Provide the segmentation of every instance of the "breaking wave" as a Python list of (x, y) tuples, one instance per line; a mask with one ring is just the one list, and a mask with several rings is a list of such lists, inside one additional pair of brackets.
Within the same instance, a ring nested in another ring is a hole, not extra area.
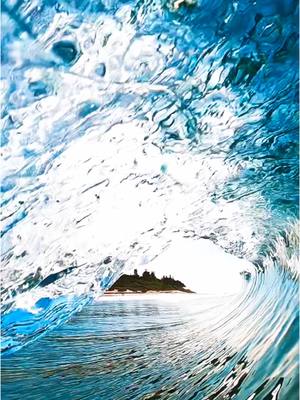
[[(210, 312), (207, 330), (216, 336), (251, 344), (243, 353), (244, 359), (254, 357), (262, 364), (275, 357), (272, 374), (280, 379), (273, 388), (275, 399), (285, 376), (294, 382), (297, 367), (298, 291), (297, 259), (298, 250), (298, 4), (293, 1), (146, 1), (126, 2), (106, 1), (8, 2), (2, 3), (2, 76), (1, 80), (2, 128), (1, 154), (2, 158), (2, 348), (5, 353), (14, 352), (67, 319), (76, 311), (109, 288), (124, 270), (149, 263), (163, 255), (179, 240), (209, 240), (229, 253), (252, 264), (252, 269), (244, 274), (245, 285), (221, 316)], [(218, 398), (218, 384), (213, 398)]]

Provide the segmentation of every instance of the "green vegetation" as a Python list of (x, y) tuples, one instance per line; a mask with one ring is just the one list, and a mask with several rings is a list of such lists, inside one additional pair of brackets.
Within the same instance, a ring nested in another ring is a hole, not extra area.
[(114, 290), (123, 291), (129, 290), (135, 292), (160, 291), (180, 291), (188, 293), (194, 293), (186, 288), (184, 284), (181, 281), (173, 279), (170, 275), (169, 277), (165, 276), (161, 279), (158, 279), (153, 272), (144, 271), (143, 275), (139, 277), (137, 270), (134, 270), (134, 275), (129, 275), (125, 274), (120, 277), (113, 285), (110, 290)]

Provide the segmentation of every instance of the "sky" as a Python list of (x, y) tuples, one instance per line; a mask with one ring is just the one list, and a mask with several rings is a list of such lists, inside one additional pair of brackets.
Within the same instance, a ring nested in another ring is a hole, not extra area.
[(236, 257), (227, 253), (222, 249), (210, 241), (205, 239), (195, 240), (188, 238), (182, 238), (173, 242), (169, 248), (159, 256), (149, 263), (142, 265), (137, 268), (140, 275), (145, 269), (150, 272), (154, 272), (156, 276), (160, 278), (164, 275), (169, 275), (183, 282), (186, 287), (198, 293), (205, 294), (209, 294), (228, 295), (237, 293), (244, 288), (247, 283), (244, 278), (240, 273), (243, 271), (253, 272), (254, 268), (253, 264), (245, 260)]

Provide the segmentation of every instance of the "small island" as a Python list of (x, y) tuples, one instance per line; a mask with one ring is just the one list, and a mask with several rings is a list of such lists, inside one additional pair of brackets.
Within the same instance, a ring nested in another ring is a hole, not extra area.
[(154, 272), (143, 271), (145, 272), (140, 276), (135, 268), (133, 275), (124, 274), (115, 282), (107, 293), (108, 294), (117, 294), (140, 293), (149, 293), (153, 292), (172, 293), (176, 292), (195, 293), (185, 287), (184, 283), (171, 277), (164, 276), (160, 279), (155, 276)]

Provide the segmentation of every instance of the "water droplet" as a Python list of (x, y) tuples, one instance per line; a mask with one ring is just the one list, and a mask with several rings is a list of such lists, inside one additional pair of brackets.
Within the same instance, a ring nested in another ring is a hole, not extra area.
[(29, 83), (29, 89), (33, 94), (36, 97), (40, 97), (48, 94), (49, 90), (49, 89), (46, 83), (42, 81), (37, 81)]
[(104, 63), (100, 63), (96, 69), (95, 71), (100, 77), (104, 77), (106, 73), (106, 65)]
[(167, 171), (167, 165), (166, 164), (162, 164), (160, 168), (160, 169), (162, 173), (166, 173)]
[(65, 63), (70, 65), (75, 63), (79, 56), (79, 51), (76, 46), (75, 43), (69, 40), (62, 40), (53, 44), (52, 50), (56, 56), (58, 56)]
[(99, 108), (99, 104), (90, 102), (88, 102), (84, 104), (79, 111), (79, 114), (78, 114), (80, 118), (84, 118), (85, 117), (89, 114), (95, 111)]

